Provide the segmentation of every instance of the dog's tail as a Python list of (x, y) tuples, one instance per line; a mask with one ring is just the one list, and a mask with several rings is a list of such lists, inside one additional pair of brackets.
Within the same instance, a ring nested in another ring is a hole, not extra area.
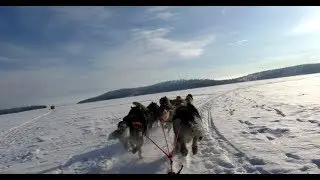
[(148, 110), (148, 108), (142, 104), (138, 102), (133, 102), (133, 106), (134, 105), (141, 108), (145, 111), (147, 112)]
[(193, 96), (190, 94), (189, 93), (186, 97), (185, 102), (186, 100), (186, 104), (193, 104)]

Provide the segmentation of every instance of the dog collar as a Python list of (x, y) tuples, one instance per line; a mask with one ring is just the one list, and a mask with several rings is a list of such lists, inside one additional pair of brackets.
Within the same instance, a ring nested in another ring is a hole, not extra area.
[(139, 122), (132, 122), (132, 125), (136, 127), (140, 126), (141, 128), (142, 126), (143, 125)]

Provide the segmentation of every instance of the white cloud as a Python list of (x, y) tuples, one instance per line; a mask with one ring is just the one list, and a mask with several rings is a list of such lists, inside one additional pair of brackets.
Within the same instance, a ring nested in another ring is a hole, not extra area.
[(156, 15), (155, 17), (159, 19), (166, 20), (167, 20), (175, 16), (175, 14), (171, 12), (161, 12), (157, 14)]
[(94, 63), (94, 66), (100, 69), (103, 68), (124, 69), (129, 70), (150, 69), (154, 69), (161, 68), (168, 65), (165, 64), (170, 61), (189, 60), (193, 60), (199, 57), (204, 53), (205, 49), (209, 44), (213, 42), (214, 36), (210, 34), (204, 35), (203, 36), (185, 40), (175, 40), (168, 37), (170, 29), (164, 28), (159, 28), (151, 30), (135, 29), (131, 31), (132, 35), (130, 39), (124, 44), (122, 46), (104, 51), (103, 53), (97, 54), (97, 56), (92, 58), (92, 62)]
[(221, 12), (224, 17), (226, 13), (226, 10), (224, 9), (222, 9)]
[(298, 22), (293, 28), (290, 34), (293, 35), (302, 35), (307, 34), (316, 33), (320, 32), (320, 8), (318, 7), (313, 7), (308, 9), (309, 11), (309, 13)]
[(146, 12), (151, 15), (152, 15), (154, 16), (148, 19), (156, 19), (167, 20), (171, 19), (176, 16), (177, 16), (177, 13), (172, 13), (174, 12), (170, 11), (172, 8), (173, 7), (163, 6), (160, 6), (156, 7), (152, 7), (147, 9)]
[(165, 52), (179, 57), (183, 59), (186, 58), (190, 58), (199, 57), (203, 52), (205, 47), (211, 43), (213, 42), (214, 38), (213, 36), (208, 36), (204, 39), (199, 40), (181, 41), (170, 39), (165, 36), (169, 33), (169, 29), (159, 28), (159, 29), (151, 30), (136, 30), (134, 31), (134, 35), (135, 39), (138, 39), (146, 44), (146, 46), (152, 49), (153, 49)]
[(305, 20), (301, 22), (293, 28), (292, 33), (294, 35), (310, 34), (312, 33), (319, 32), (320, 30), (320, 17), (316, 17), (311, 19)]
[(167, 10), (168, 10), (172, 7), (166, 6), (154, 6), (156, 7), (151, 7), (147, 9), (147, 12), (154, 13), (155, 12), (159, 12)]
[(240, 41), (231, 42), (233, 43), (228, 43), (228, 45), (233, 46), (241, 46), (245, 44), (248, 40), (238, 40)]

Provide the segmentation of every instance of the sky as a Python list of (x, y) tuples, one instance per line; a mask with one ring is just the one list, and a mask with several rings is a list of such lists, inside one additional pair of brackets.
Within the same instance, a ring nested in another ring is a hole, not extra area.
[(0, 109), (33, 104), (47, 104), (82, 100), (111, 90), (150, 85), (168, 80), (202, 78), (220, 79), (237, 77), (260, 71), (300, 64), (320, 62), (320, 11), (319, 7), (298, 6), (246, 7), (219, 6), (215, 7), (187, 6), (181, 7), (177, 6), (107, 7), (98, 6), (60, 7), (31, 7), (15, 7), (0, 7)]

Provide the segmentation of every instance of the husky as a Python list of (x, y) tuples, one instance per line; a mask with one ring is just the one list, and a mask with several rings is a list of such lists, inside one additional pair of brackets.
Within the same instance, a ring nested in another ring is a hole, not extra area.
[(140, 107), (146, 112), (147, 120), (147, 129), (148, 129), (147, 133), (149, 133), (152, 129), (155, 122), (159, 122), (160, 120), (160, 114), (161, 116), (160, 108), (157, 103), (153, 102), (152, 102), (146, 107), (140, 103), (138, 102), (133, 102), (133, 104)]
[[(144, 143), (144, 138), (143, 136), (147, 135), (152, 128), (153, 123), (159, 119), (160, 115), (159, 107), (156, 103), (152, 102), (146, 107), (138, 102), (132, 102), (135, 106), (131, 108), (128, 114), (124, 117), (122, 121), (118, 123), (118, 129), (111, 133), (110, 139), (119, 139), (123, 144), (125, 149), (133, 153), (134, 155), (137, 151), (140, 159), (142, 157), (142, 146)], [(129, 133), (126, 132), (129, 128)], [(131, 151), (130, 149), (131, 146)]]
[(123, 129), (119, 129), (122, 133), (124, 128), (125, 129), (129, 128), (129, 132), (128, 143), (132, 149), (131, 151), (134, 155), (137, 151), (138, 153), (139, 158), (142, 158), (142, 149), (141, 149), (144, 142), (143, 134), (144, 135), (145, 135), (147, 128), (147, 124), (146, 111), (139, 106), (131, 107), (131, 108), (128, 114), (128, 115), (123, 118)]
[(172, 120), (175, 109), (175, 107), (172, 103), (174, 102), (165, 96), (159, 99), (160, 106), (160, 110), (161, 118), (160, 117), (161, 123), (164, 123), (164, 128), (166, 128), (168, 129), (167, 132), (169, 135), (171, 128), (172, 130)]
[(164, 127), (168, 129), (167, 133), (169, 134), (171, 129), (172, 129), (172, 119), (176, 109), (183, 105), (185, 105), (188, 103), (192, 104), (193, 102), (193, 96), (190, 94), (188, 94), (185, 100), (180, 97), (182, 96), (177, 96), (176, 99), (172, 100), (165, 96), (161, 98), (160, 99), (159, 101), (160, 105), (161, 119), (164, 124), (165, 124)]
[(187, 156), (188, 152), (188, 150), (186, 146), (186, 144), (191, 142), (192, 140), (192, 151), (194, 155), (197, 154), (198, 150), (198, 141), (201, 141), (203, 137), (203, 129), (201, 117), (198, 111), (194, 105), (190, 103), (186, 103), (178, 107), (175, 111), (172, 121), (174, 133), (177, 140), (175, 148), (175, 152), (178, 153), (180, 152), (183, 156)]

